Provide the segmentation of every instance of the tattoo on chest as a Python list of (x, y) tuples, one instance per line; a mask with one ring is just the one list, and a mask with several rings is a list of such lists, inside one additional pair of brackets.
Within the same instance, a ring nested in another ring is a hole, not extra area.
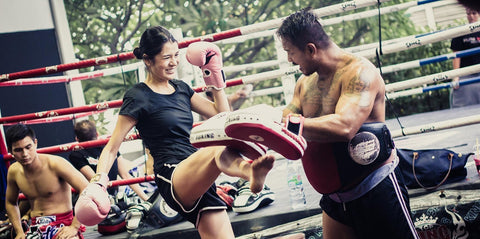
[(309, 81), (305, 85), (303, 103), (303, 108), (304, 112), (303, 113), (310, 116), (319, 116), (323, 109), (323, 105), (327, 102), (329, 102), (328, 97), (328, 93), (329, 89), (327, 87), (317, 84), (317, 79)]
[(305, 103), (312, 104), (321, 104), (322, 100), (322, 99), (325, 94), (326, 89), (317, 86), (314, 82), (310, 82), (307, 86), (304, 97)]

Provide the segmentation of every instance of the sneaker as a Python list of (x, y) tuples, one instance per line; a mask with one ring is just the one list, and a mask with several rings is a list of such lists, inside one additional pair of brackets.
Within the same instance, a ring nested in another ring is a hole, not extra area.
[(255, 194), (250, 191), (250, 182), (249, 182), (242, 179), (237, 182), (237, 184), (239, 187), (237, 194), (233, 202), (232, 208), (234, 212), (241, 213), (245, 213), (253, 211), (261, 207), (271, 204), (275, 200), (275, 196), (274, 192), (270, 191), (270, 188), (265, 185), (263, 190), (259, 193)]
[(151, 202), (146, 201), (136, 205), (130, 206), (127, 211), (126, 213), (126, 217), (125, 218), (127, 231), (130, 233), (139, 227), (141, 221), (149, 211), (152, 206)]

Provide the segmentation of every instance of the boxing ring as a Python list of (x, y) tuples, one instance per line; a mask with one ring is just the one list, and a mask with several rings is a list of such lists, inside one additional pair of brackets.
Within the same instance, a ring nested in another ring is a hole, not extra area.
[[(289, 206), (288, 190), (286, 186), (286, 160), (280, 158), (265, 182), (276, 194), (276, 200), (272, 205), (247, 214), (228, 213), (237, 238), (272, 238), (283, 235), (302, 232), (309, 238), (321, 238), (321, 209), (318, 205), (320, 195), (314, 191), (303, 173), (302, 177), (307, 199), (307, 208), (300, 210), (292, 211)], [(480, 105), (455, 109), (451, 109), (400, 117), (401, 126), (396, 119), (386, 121), (398, 148), (449, 148), (458, 152), (472, 152), (475, 139), (479, 137), (480, 127)], [(421, 189), (408, 190), (411, 197), (411, 206), (417, 228), (425, 229), (432, 235), (444, 236), (448, 233), (458, 233), (459, 238), (463, 238), (460, 231), (451, 230), (450, 227), (471, 223), (480, 228), (480, 198), (474, 191), (480, 187), (480, 179), (472, 159), (466, 165), (468, 172), (467, 179), (463, 182), (445, 185), (432, 192)], [(133, 54), (129, 52), (71, 63), (0, 75), (0, 87), (21, 87), (25, 85), (55, 84), (81, 80), (86, 80), (138, 70), (144, 66), (142, 62), (75, 75), (46, 77), (50, 74), (133, 59)], [(480, 23), (473, 23), (436, 32), (384, 41), (381, 45), (371, 44), (345, 49), (368, 59), (383, 54), (395, 53), (474, 32), (480, 31)], [(48, 110), (20, 115), (0, 117), (0, 124), (6, 126), (19, 122), (30, 124), (52, 123), (80, 118), (103, 113), (107, 110), (121, 107), (122, 99), (83, 106)], [(392, 83), (386, 84), (387, 97), (393, 100), (397, 98), (453, 87), (452, 83), (441, 83), (453, 78), (480, 72), (480, 65), (476, 65)], [(227, 31), (179, 42), (179, 48), (184, 49), (191, 43), (202, 40), (215, 42), (220, 45), (243, 41), (255, 37), (273, 35), (275, 29), (282, 23), (280, 18)], [(480, 49), (473, 49), (464, 51), (381, 67), (382, 74), (419, 67), (428, 64), (450, 60), (454, 58), (480, 53)], [(227, 80), (227, 87), (237, 86), (299, 74), (298, 66), (291, 66)], [(130, 238), (150, 238), (161, 237), (197, 238), (196, 230), (187, 221), (141, 234), (132, 234)], [(342, 3), (314, 10), (321, 16), (328, 16), (377, 4), (385, 1), (365, 0)], [(78, 143), (70, 143), (37, 149), (39, 153), (57, 153), (105, 145), (108, 141), (108, 135), (97, 140)], [(331, 18), (321, 21), (324, 26), (379, 15), (379, 10), (371, 10), (340, 17)], [(253, 68), (266, 68), (279, 65), (283, 60), (274, 60), (266, 62), (224, 67), (226, 72), (242, 71)], [(427, 4), (435, 1), (412, 1), (407, 3), (381, 8), (382, 15), (418, 5)], [(252, 92), (251, 97), (273, 94), (285, 93), (284, 87), (273, 87)], [(153, 176), (147, 175), (131, 180), (112, 181), (111, 186), (125, 185), (153, 180)], [(13, 159), (7, 152), (2, 133), (0, 147), (2, 159), (8, 162)], [(480, 78), (473, 78), (459, 83), (463, 85), (479, 82)], [(100, 235), (93, 230), (87, 232), (86, 238), (95, 238)], [(203, 85), (197, 85), (192, 88), (198, 93), (207, 90)], [(131, 134), (124, 141), (140, 140), (139, 135)], [(126, 233), (111, 236), (113, 238), (129, 238)], [(470, 235), (480, 235), (480, 229), (470, 231)], [(422, 238), (430, 236), (425, 233)]]

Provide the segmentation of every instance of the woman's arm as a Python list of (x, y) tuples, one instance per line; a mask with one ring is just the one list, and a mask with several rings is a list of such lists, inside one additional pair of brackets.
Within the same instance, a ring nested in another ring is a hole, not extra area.
[(191, 99), (192, 110), (197, 113), (201, 115), (207, 116), (209, 118), (221, 112), (230, 111), (230, 106), (226, 95), (224, 90), (212, 90), (212, 93), (214, 101), (213, 102), (198, 94), (194, 93)]
[(120, 146), (126, 136), (131, 129), (136, 125), (137, 121), (132, 117), (123, 115), (119, 115), (115, 128), (109, 141), (103, 149), (98, 162), (97, 167), (96, 174), (103, 173), (108, 174), (112, 166), (114, 161), (117, 157), (117, 155)]

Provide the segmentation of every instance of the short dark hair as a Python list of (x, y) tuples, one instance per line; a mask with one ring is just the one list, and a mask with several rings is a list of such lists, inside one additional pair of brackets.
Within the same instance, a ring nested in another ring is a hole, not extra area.
[(8, 128), (5, 134), (8, 151), (11, 152), (13, 143), (14, 143), (23, 139), (28, 136), (34, 140), (36, 137), (34, 130), (28, 126), (24, 124), (20, 123), (17, 124), (12, 126)]
[(97, 138), (97, 133), (96, 126), (94, 122), (89, 120), (85, 120), (78, 122), (75, 124), (74, 131), (77, 138), (79, 142), (87, 141), (92, 140)]
[(168, 30), (161, 26), (154, 26), (156, 27), (151, 27), (145, 30), (141, 37), (140, 41), (139, 46), (134, 49), (133, 53), (137, 59), (146, 59), (153, 60), (156, 55), (161, 52), (165, 43), (170, 42), (178, 42), (174, 37)]
[(317, 16), (312, 12), (310, 8), (307, 8), (296, 12), (287, 17), (282, 23), (282, 25), (278, 28), (277, 33), (279, 37), (288, 41), (301, 50), (303, 50), (308, 43), (314, 43), (317, 48), (323, 49), (327, 48), (331, 44), (330, 37), (327, 35), (319, 21)]
[(480, 12), (480, 3), (479, 1), (471, 0), (458, 0), (459, 3), (466, 7), (477, 11)]
[(468, 12), (480, 14), (480, 11), (472, 8), (466, 7), (465, 8), (466, 12), (468, 13)]

